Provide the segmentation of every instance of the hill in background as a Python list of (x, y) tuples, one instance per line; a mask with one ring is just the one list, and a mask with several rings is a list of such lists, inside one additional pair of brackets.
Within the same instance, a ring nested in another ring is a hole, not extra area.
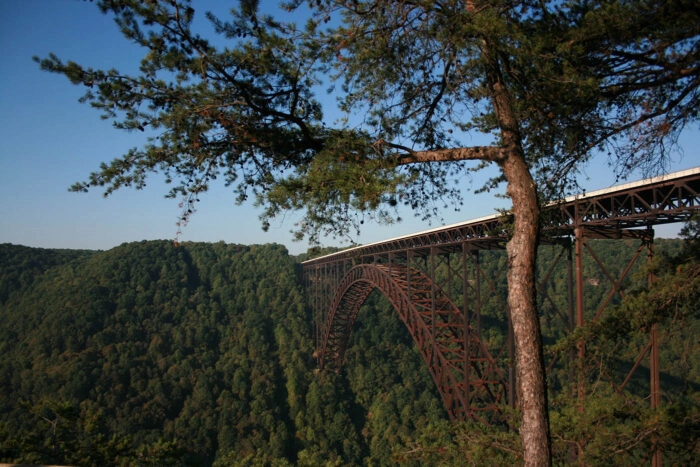
[[(408, 333), (385, 298), (374, 292), (362, 308), (346, 354), (347, 365), (339, 375), (315, 370), (312, 321), (301, 284), (299, 261), (279, 245), (245, 246), (220, 243), (184, 243), (177, 247), (165, 240), (124, 244), (109, 251), (48, 250), (0, 244), (0, 462), (84, 465), (376, 465), (438, 463), (456, 465), (487, 458), (495, 464), (517, 463), (517, 434), (473, 425), (451, 425), (427, 370)], [(564, 388), (555, 388), (552, 410), (558, 460), (569, 460), (567, 443), (587, 438), (591, 459), (639, 460), (646, 456), (647, 440), (630, 446), (630, 452), (612, 453), (605, 442), (615, 436), (623, 440), (639, 438), (647, 421), (644, 378), (630, 382), (639, 394), (621, 397), (600, 388), (599, 373), (592, 373), (586, 421), (577, 411), (576, 402)], [(698, 441), (688, 442), (688, 424), (698, 419), (698, 387), (697, 342), (691, 338), (698, 327), (697, 307), (688, 320), (664, 334), (662, 365), (666, 399), (678, 420), (667, 444), (683, 447), (669, 459), (692, 459)], [(600, 353), (629, 367), (646, 334), (636, 334), (599, 345)], [(610, 259), (613, 271), (624, 269), (623, 253), (634, 246), (624, 243), (598, 242), (598, 255)], [(587, 300), (603, 300), (608, 290), (595, 284), (605, 282), (605, 273), (587, 261)], [(550, 303), (565, 303), (565, 274), (557, 271), (548, 291)], [(484, 326), (503, 327), (503, 308), (495, 302), (482, 310)], [(483, 255), (484, 273), (496, 277), (505, 259), (500, 251)], [(674, 255), (681, 251), (682, 241), (658, 240), (656, 252)], [(543, 327), (549, 336), (562, 335), (557, 323), (543, 305)], [(542, 248), (542, 262), (550, 261), (555, 252)]]
[[(166, 241), (128, 243), (108, 251), (95, 252), (34, 249), (0, 244), (3, 269), (0, 275), (0, 378), (3, 382), (0, 400), (0, 461), (85, 465), (162, 462), (194, 465), (281, 461), (317, 465), (337, 459), (341, 464), (359, 463), (372, 452), (388, 460), (404, 435), (413, 435), (417, 425), (446, 419), (429, 376), (400, 321), (385, 327), (378, 322), (369, 343), (378, 348), (369, 352), (386, 362), (374, 381), (356, 381), (373, 389), (356, 395), (343, 375), (315, 375), (311, 322), (301, 289), (298, 262), (280, 245), (251, 246), (187, 243), (177, 247)], [(383, 424), (395, 424), (403, 434), (375, 428), (378, 419)], [(369, 408), (390, 413), (373, 420), (368, 417)], [(397, 404), (405, 411), (402, 415), (392, 411)]]

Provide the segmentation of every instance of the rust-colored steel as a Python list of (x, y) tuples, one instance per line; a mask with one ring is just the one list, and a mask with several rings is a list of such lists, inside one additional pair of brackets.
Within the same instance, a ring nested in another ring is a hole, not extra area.
[(322, 369), (337, 369), (341, 367), (351, 329), (361, 305), (376, 287), (388, 298), (409, 330), (428, 367), (449, 414), (455, 420), (474, 418), (487, 422), (494, 421), (506, 397), (506, 379), (494, 359), (465, 320), (465, 315), (431, 279), (418, 269), (396, 264), (367, 264), (353, 267), (338, 285), (325, 328), (319, 360)]
[[(474, 418), (491, 421), (501, 403), (515, 404), (515, 396), (510, 335), (495, 340), (503, 347), (487, 349), (481, 334), (483, 304), (489, 301), (491, 309), (502, 306), (504, 321), (508, 316), (502, 276), (497, 272), (486, 275), (479, 265), (479, 252), (503, 248), (507, 239), (508, 215), (495, 215), (358, 247), (306, 261), (302, 264), (317, 330), (317, 358), (322, 368), (340, 369), (350, 333), (360, 307), (373, 289), (378, 288), (387, 296), (408, 328), (425, 360), (451, 417), (459, 420)], [(587, 320), (596, 320), (612, 299), (623, 294), (621, 283), (646, 245), (650, 252), (654, 225), (684, 221), (700, 211), (700, 168), (570, 198), (544, 207), (543, 243), (561, 244), (568, 253), (566, 259), (569, 290), (567, 311), (563, 311), (543, 292), (539, 299), (569, 323), (569, 330)], [(614, 239), (627, 238), (640, 239), (642, 244), (624, 271), (612, 275), (585, 241), (593, 238)], [(585, 253), (598, 264), (612, 287), (595, 310), (586, 310), (583, 302), (584, 284), (582, 259)], [(644, 357), (650, 356), (652, 405), (659, 405), (658, 351), (655, 330), (651, 329), (649, 345), (644, 348), (622, 387)], [(572, 363), (569, 371), (576, 391), (583, 397), (583, 384)], [(586, 358), (585, 344), (581, 342), (576, 356), (580, 362)], [(549, 270), (540, 281), (539, 288), (544, 292), (547, 280), (555, 273)], [(446, 270), (447, 278), (435, 277), (439, 266), (442, 275)]]
[[(628, 229), (685, 221), (700, 210), (700, 167), (681, 172), (569, 198), (546, 206), (543, 210), (543, 242), (561, 236), (570, 237), (576, 227), (585, 228), (587, 238), (619, 238)], [(406, 255), (409, 250), (420, 254), (428, 254), (429, 249), (439, 247), (443, 252), (460, 251), (463, 243), (468, 242), (471, 248), (486, 250), (503, 247), (507, 238), (509, 215), (494, 215), (353, 248), (303, 262), (305, 268), (327, 262), (334, 263), (339, 261), (372, 262), (373, 258), (389, 255)]]

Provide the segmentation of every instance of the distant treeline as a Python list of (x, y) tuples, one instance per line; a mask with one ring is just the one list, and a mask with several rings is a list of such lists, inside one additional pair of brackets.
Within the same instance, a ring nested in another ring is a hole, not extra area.
[[(385, 298), (374, 292), (360, 312), (341, 374), (316, 371), (311, 314), (304, 297), (299, 260), (280, 245), (246, 246), (217, 243), (186, 243), (176, 246), (164, 240), (124, 244), (108, 251), (49, 250), (2, 244), (0, 253), (0, 462), (79, 465), (376, 465), (442, 463), (447, 465), (517, 463), (519, 437), (511, 430), (450, 423), (435, 386), (408, 333)], [(667, 458), (680, 463), (697, 458), (697, 442), (690, 429), (698, 426), (698, 373), (698, 303), (673, 302), (675, 313), (655, 319), (664, 327), (662, 357), (666, 412), (654, 415), (647, 410), (644, 376), (633, 380), (628, 391), (618, 392), (606, 381), (633, 362), (646, 335), (643, 329), (620, 325), (632, 311), (618, 298), (619, 312), (607, 321), (605, 332), (594, 327), (583, 329), (590, 344), (584, 413), (565, 383), (566, 364), (552, 370), (552, 417), (555, 457), (564, 463), (571, 460), (571, 445), (580, 442), (588, 463), (626, 463), (644, 460), (650, 445), (662, 436)], [(548, 285), (550, 305), (543, 304), (543, 327), (548, 336), (548, 358), (572, 353), (558, 320), (548, 318), (552, 304), (567, 300), (560, 272)], [(596, 253), (612, 262), (612, 270), (623, 268), (631, 242), (596, 242)], [(586, 300), (599, 300), (608, 292), (595, 284), (606, 280), (604, 272), (587, 260), (590, 293)], [(683, 256), (684, 244), (679, 240), (658, 240), (656, 247), (659, 258)], [(504, 256), (496, 252), (484, 256), (484, 270), (495, 271), (503, 266)], [(498, 323), (502, 308), (483, 309), (485, 322)], [(544, 247), (540, 256), (543, 265), (557, 253)], [(677, 261), (667, 274), (672, 276), (689, 261)], [(638, 265), (628, 281), (639, 281), (642, 266)], [(641, 285), (635, 297), (646, 292)]]

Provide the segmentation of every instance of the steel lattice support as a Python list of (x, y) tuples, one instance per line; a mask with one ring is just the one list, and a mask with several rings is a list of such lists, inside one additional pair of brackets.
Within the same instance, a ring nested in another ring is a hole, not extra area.
[[(631, 284), (630, 275), (634, 267), (643, 268), (645, 256), (647, 265), (653, 256), (653, 228), (624, 230), (614, 229), (609, 230), (577, 228), (570, 244), (565, 244), (548, 271), (543, 276), (539, 285), (540, 303), (543, 304), (549, 300), (546, 283), (550, 277), (551, 271), (562, 258), (566, 257), (566, 271), (569, 285), (568, 314), (568, 329), (572, 332), (575, 328), (603, 319), (611, 306), (619, 304), (627, 293), (626, 286)], [(595, 379), (604, 376), (618, 391), (622, 391), (645, 359), (649, 357), (649, 395), (652, 410), (660, 407), (660, 371), (658, 360), (657, 326), (653, 325), (649, 331), (649, 342), (639, 351), (636, 360), (623, 379), (616, 379), (614, 375), (598, 375)], [(579, 411), (584, 411), (586, 394), (587, 373), (584, 367), (598, 363), (591, 360), (587, 342), (580, 340), (577, 345), (577, 349), (570, 355), (568, 375), (572, 396), (579, 398)], [(624, 242), (626, 247), (619, 250), (628, 252), (621, 269), (615, 271), (610, 268), (607, 259), (597, 253), (591, 240)], [(600, 283), (593, 276), (587, 277), (584, 262), (591, 268), (595, 267), (604, 278)], [(588, 292), (592, 287), (602, 291), (598, 303), (587, 300)], [(557, 362), (553, 359), (546, 370), (552, 379), (554, 365), (567, 365), (567, 362)], [(655, 449), (652, 453), (653, 465), (660, 465), (660, 451)], [(561, 390), (565, 390), (566, 383), (560, 379), (552, 383)], [(555, 309), (557, 315), (566, 323), (567, 317), (562, 309)], [(648, 280), (650, 285), (654, 277), (649, 276)], [(547, 308), (540, 304), (540, 309)]]
[(377, 288), (388, 298), (409, 330), (428, 367), (449, 414), (455, 420), (475, 418), (485, 422), (495, 421), (501, 405), (506, 399), (506, 377), (466, 320), (464, 314), (439, 286), (419, 269), (398, 264), (368, 264), (356, 266), (350, 270), (337, 287), (322, 339), (319, 362), (322, 369), (338, 369), (342, 366), (343, 358), (350, 332), (360, 307), (373, 289)]
[[(435, 381), (450, 416), (454, 419), (476, 418), (489, 422), (501, 403), (516, 404), (512, 340), (506, 296), (505, 269), (484, 271), (482, 256), (503, 248), (507, 239), (508, 216), (497, 215), (346, 250), (303, 262), (303, 269), (309, 301), (313, 309), (319, 364), (325, 368), (339, 369), (359, 308), (375, 287), (387, 296), (410, 331)], [(611, 303), (618, 301), (625, 293), (623, 283), (633, 266), (646, 250), (649, 258), (653, 252), (653, 225), (685, 221), (700, 210), (700, 172), (700, 168), (567, 199), (544, 208), (543, 243), (562, 247), (553, 262), (540, 269), (538, 284), (539, 306), (543, 313), (543, 327), (550, 320), (562, 320), (569, 332), (591, 320), (598, 320)], [(611, 272), (588, 244), (588, 239), (640, 239), (640, 245), (623, 271)], [(568, 365), (568, 382), (559, 381), (559, 390), (569, 388), (580, 398), (582, 410), (585, 395), (583, 366), (587, 355), (585, 342), (579, 342), (578, 348), (569, 357), (569, 362), (549, 361), (548, 374), (558, 365)], [(649, 356), (651, 405), (656, 409), (660, 402), (657, 331), (653, 325), (649, 339), (626, 378), (618, 387), (622, 390), (643, 359)], [(611, 288), (593, 308), (585, 308), (583, 256), (599, 266)], [(568, 287), (566, 304), (555, 303), (547, 287), (551, 278), (564, 274)], [(654, 466), (660, 462), (660, 453), (654, 452)]]

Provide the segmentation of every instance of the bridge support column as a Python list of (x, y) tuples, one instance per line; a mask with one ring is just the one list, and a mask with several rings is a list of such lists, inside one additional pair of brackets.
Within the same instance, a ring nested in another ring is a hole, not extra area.
[[(466, 298), (469, 297), (468, 260), (470, 253), (466, 242), (462, 242), (461, 248), (462, 303), (462, 311), (464, 318), (464, 336), (462, 344), (464, 351), (464, 362), (463, 360), (464, 369), (462, 377), (463, 380), (465, 400), (471, 400), (470, 385), (470, 349), (469, 340), (471, 320), (471, 312), (469, 308), (469, 300)], [(475, 308), (478, 309), (480, 297), (478, 293), (478, 287), (476, 287), (477, 293), (476, 292)], [(478, 271), (475, 278), (478, 282)]]
[[(649, 336), (650, 354), (650, 401), (651, 409), (655, 411), (660, 408), (660, 376), (659, 361), (658, 332), (657, 323), (653, 323), (651, 327)], [(662, 463), (662, 452), (658, 445), (658, 440), (655, 439), (652, 446), (652, 467), (661, 467)], [(649, 235), (647, 241), (647, 265), (651, 266), (654, 254), (653, 243), (654, 233), (653, 229), (650, 225), (648, 228)], [(648, 278), (648, 285), (651, 286), (655, 280), (653, 272), (649, 269)]]
[[(567, 326), (569, 333), (574, 332), (576, 325), (576, 309), (575, 300), (576, 295), (574, 291), (574, 279), (580, 275), (580, 271), (574, 272), (573, 243), (570, 243), (566, 248), (567, 290), (567, 315), (568, 319)], [(569, 368), (568, 372), (569, 382), (569, 397), (573, 398), (578, 396), (578, 392), (575, 387), (575, 383), (578, 373), (575, 368), (577, 354), (573, 347), (569, 352)], [(580, 455), (579, 451), (576, 446), (570, 446), (568, 454), (569, 460), (572, 464), (576, 462)]]
[[(583, 228), (579, 227), (575, 228), (574, 243), (575, 252), (576, 306), (576, 327), (582, 327), (585, 323), (584, 287), (583, 268), (583, 247), (584, 237)], [(577, 344), (577, 387), (578, 408), (579, 412), (583, 412), (584, 406), (585, 393), (584, 374), (585, 342), (581, 339)]]
[[(652, 264), (654, 252), (653, 244), (654, 232), (650, 225), (646, 230), (615, 230), (605, 231), (601, 229), (588, 231), (578, 227), (574, 229), (574, 277), (575, 303), (569, 313), (570, 323), (574, 324), (573, 329), (586, 325), (584, 296), (583, 255), (585, 249), (609, 280), (612, 288), (589, 319), (596, 322), (616, 294), (624, 299), (623, 281), (646, 249), (648, 267)], [(648, 342), (640, 352), (624, 380), (617, 388), (618, 392), (623, 390), (647, 355), (649, 359), (649, 389), (650, 409), (659, 410), (661, 401), (658, 324), (652, 324), (648, 330)], [(618, 275), (612, 274), (586, 241), (588, 234), (591, 238), (612, 239), (638, 239), (641, 243), (623, 271)], [(571, 389), (578, 399), (578, 411), (584, 412), (586, 394), (585, 381), (585, 373), (586, 343), (582, 339), (576, 343), (576, 363), (575, 369), (570, 370), (570, 377), (573, 377), (573, 372), (577, 372), (575, 387)], [(662, 453), (656, 438), (652, 438), (651, 457), (653, 467), (660, 467), (662, 462)], [(653, 284), (655, 278), (650, 270), (647, 279), (649, 287)], [(568, 283), (572, 285), (571, 278)]]

